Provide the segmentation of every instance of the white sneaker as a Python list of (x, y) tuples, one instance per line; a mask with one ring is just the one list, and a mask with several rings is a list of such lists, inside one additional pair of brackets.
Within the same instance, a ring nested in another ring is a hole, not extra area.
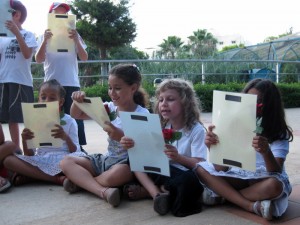
[(258, 215), (266, 219), (267, 220), (272, 220), (273, 206), (271, 200), (265, 200), (261, 201), (256, 201), (253, 206), (253, 211)]
[(223, 197), (219, 196), (212, 196), (212, 192), (210, 191), (206, 188), (205, 187), (202, 193), (202, 202), (203, 204), (211, 206), (225, 203), (225, 199)]

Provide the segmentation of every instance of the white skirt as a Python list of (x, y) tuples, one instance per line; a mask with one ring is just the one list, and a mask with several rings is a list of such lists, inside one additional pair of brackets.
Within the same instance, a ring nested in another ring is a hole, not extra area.
[(65, 153), (67, 152), (56, 152), (58, 153), (53, 152), (49, 152), (49, 153), (38, 155), (31, 156), (21, 155), (16, 154), (17, 157), (22, 160), (30, 164), (39, 168), (40, 170), (49, 175), (54, 176), (58, 174), (62, 171), (59, 165), (61, 160), (67, 155), (74, 156), (82, 156), (86, 155), (85, 153), (81, 152)]

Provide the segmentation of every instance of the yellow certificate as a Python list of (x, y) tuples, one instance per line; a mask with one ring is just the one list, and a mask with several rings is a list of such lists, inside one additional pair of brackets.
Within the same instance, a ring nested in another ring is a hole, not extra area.
[(50, 29), (53, 35), (49, 40), (47, 44), (47, 51), (50, 52), (75, 52), (75, 44), (73, 40), (69, 38), (69, 33), (70, 29), (76, 29), (75, 15), (59, 14), (49, 13), (48, 16), (48, 29)]

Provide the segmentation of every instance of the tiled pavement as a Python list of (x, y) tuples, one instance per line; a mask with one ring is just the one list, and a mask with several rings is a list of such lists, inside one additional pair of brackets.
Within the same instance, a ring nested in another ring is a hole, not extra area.
[[(246, 212), (230, 204), (212, 207), (204, 207), (201, 213), (182, 218), (175, 217), (170, 214), (162, 217), (156, 214), (152, 208), (152, 201), (148, 200), (133, 202), (124, 200), (118, 208), (112, 208), (105, 202), (86, 192), (82, 192), (70, 195), (64, 191), (61, 187), (47, 184), (32, 184), (12, 189), (8, 192), (0, 195), (0, 225), (25, 224), (90, 224), (161, 224), (228, 224), (232, 225), (241, 224), (272, 224), (293, 225), (300, 224), (300, 155), (299, 151), (300, 141), (300, 108), (286, 110), (287, 119), (294, 131), (294, 140), (290, 145), (290, 151), (286, 163), (286, 168), (293, 186), (293, 191), (289, 199), (289, 206), (287, 212), (280, 218), (269, 222), (251, 213)], [(100, 152), (105, 152), (107, 144), (105, 132), (93, 121), (86, 121), (85, 123), (88, 145), (84, 147), (89, 153)], [(202, 120), (206, 126), (211, 123), (211, 113), (202, 113)], [(7, 126), (4, 126), (6, 137), (9, 137)]]

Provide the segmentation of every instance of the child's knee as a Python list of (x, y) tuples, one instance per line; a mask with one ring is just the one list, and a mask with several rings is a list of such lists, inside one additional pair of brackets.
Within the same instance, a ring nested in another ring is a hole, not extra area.
[(60, 168), (64, 171), (71, 167), (72, 167), (73, 164), (75, 164), (74, 157), (69, 156), (65, 156), (64, 159), (63, 158), (60, 162)]

